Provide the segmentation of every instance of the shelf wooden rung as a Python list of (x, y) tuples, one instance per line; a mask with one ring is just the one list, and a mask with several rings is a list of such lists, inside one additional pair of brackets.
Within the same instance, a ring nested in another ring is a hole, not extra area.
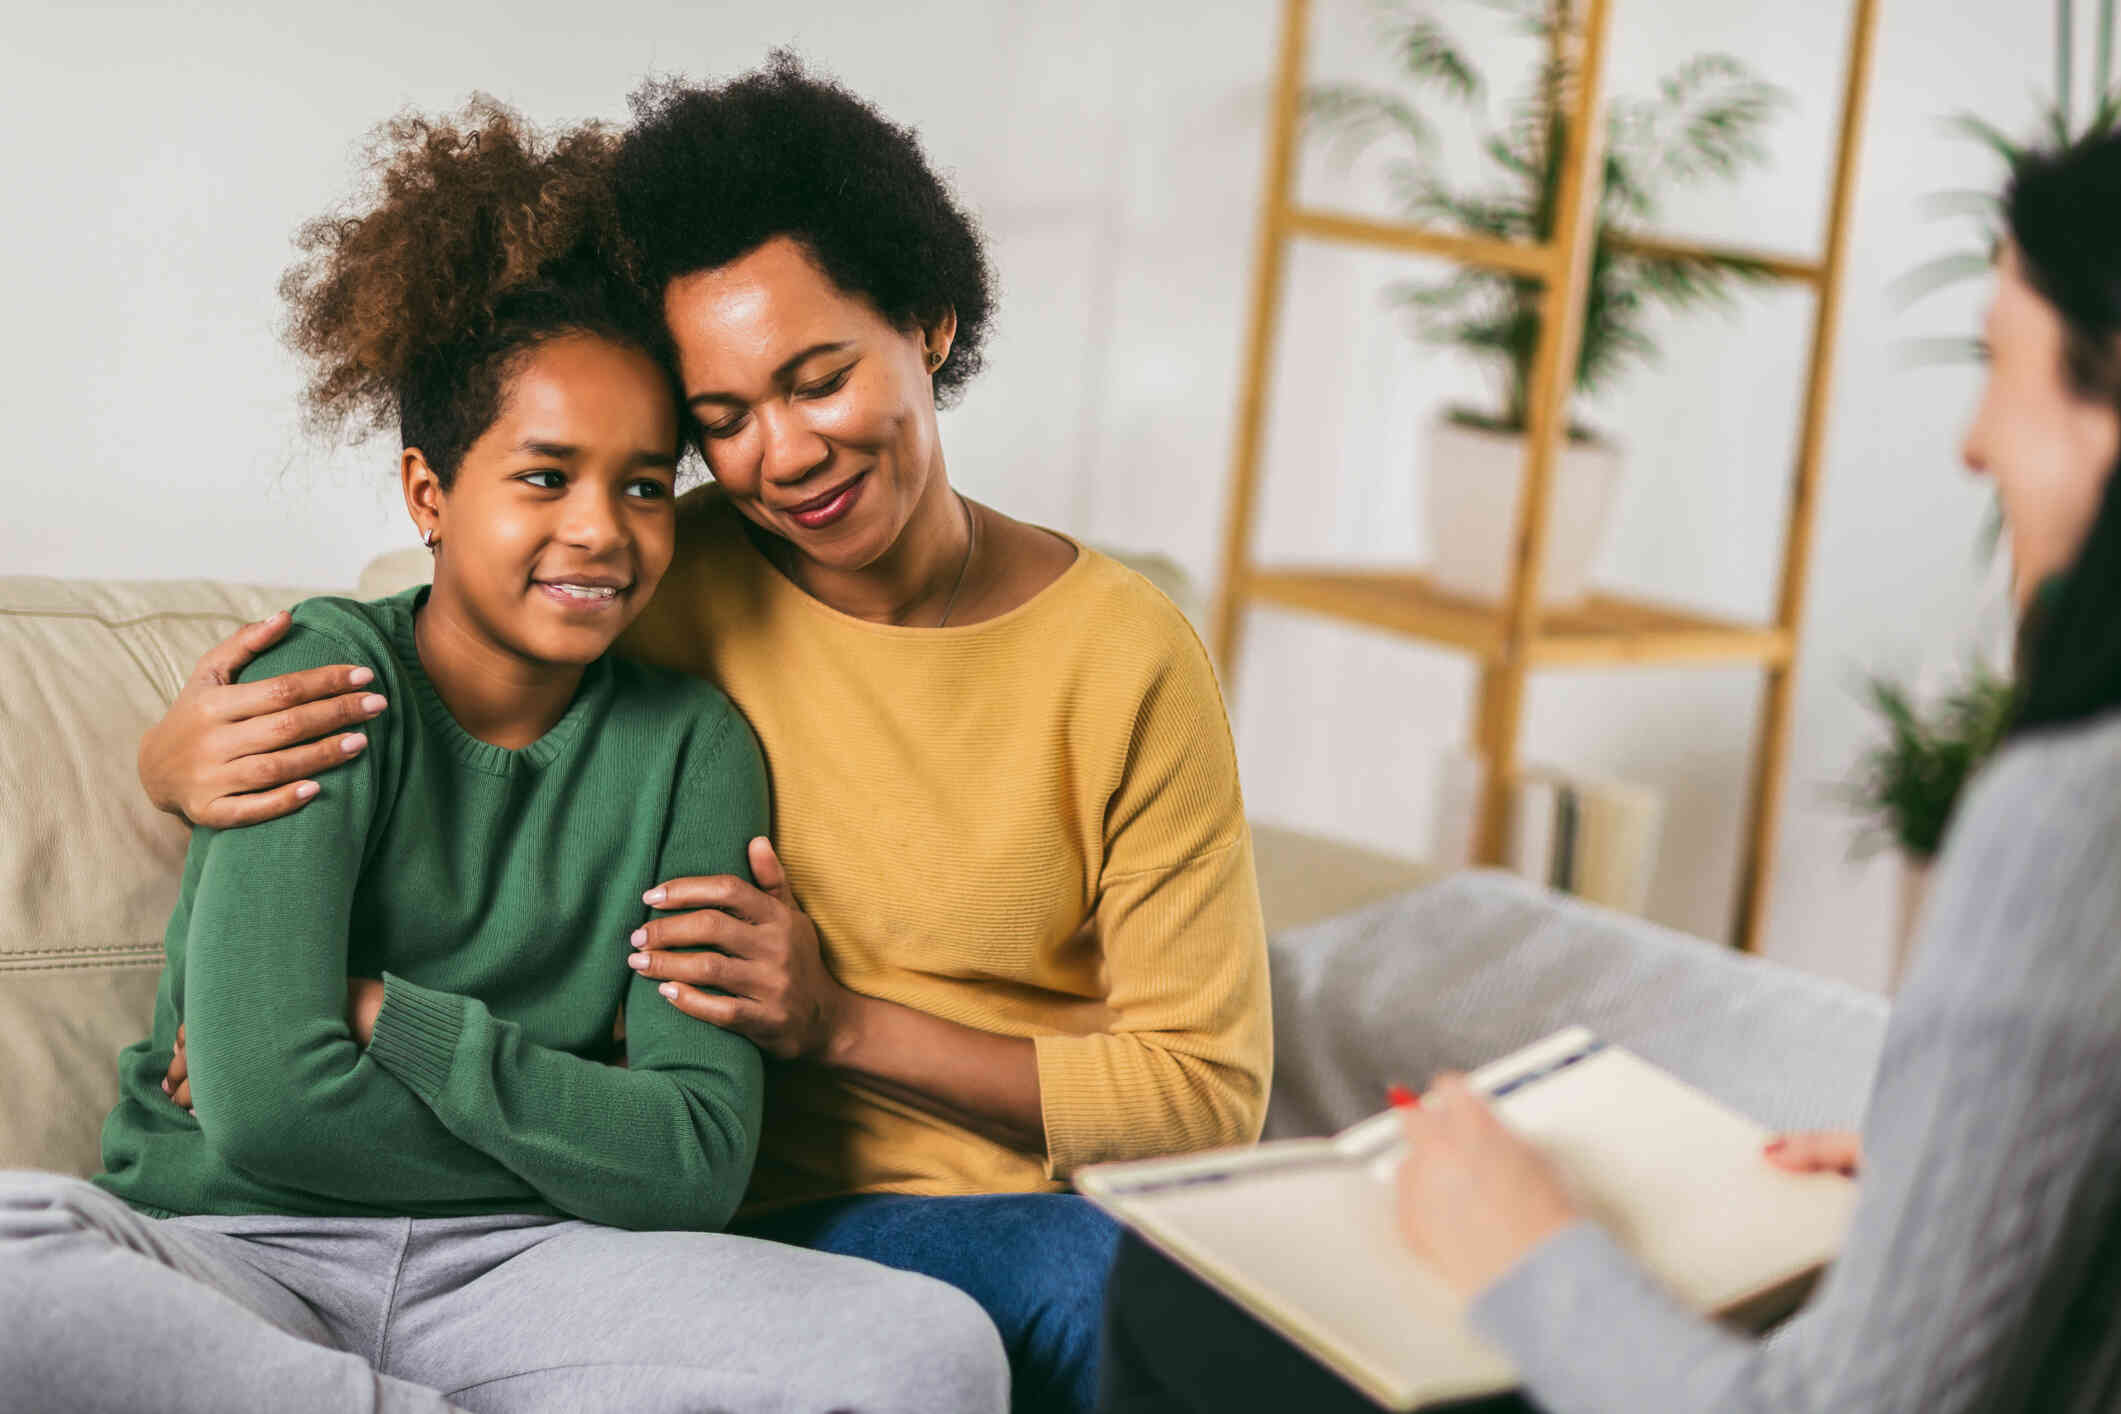
[(1491, 608), (1437, 594), (1419, 576), (1391, 573), (1292, 568), (1270, 570), (1256, 569), (1243, 577), (1241, 594), (1283, 607), (1373, 627), (1459, 648), (1482, 658), (1495, 657), (1501, 646), (1501, 621)]
[[(1614, 667), (1654, 663), (1686, 664), (1745, 663), (1780, 665), (1791, 661), (1793, 636), (1781, 628), (1740, 623), (1623, 596), (1599, 594), (1572, 608), (1547, 613), (1526, 650), (1526, 666), (1545, 669)], [(1486, 663), (1501, 661), (1508, 641), (1501, 606), (1472, 602), (1442, 593), (1415, 571), (1278, 568), (1252, 570), (1242, 578), (1242, 594), (1247, 599), (1392, 632), (1463, 651)]]
[(1457, 234), (1410, 223), (1390, 222), (1296, 206), (1281, 211), (1281, 226), (1287, 233), (1342, 243), (1439, 257), (1466, 264), (1542, 279), (1551, 278), (1558, 257), (1549, 246)]
[(1672, 258), (1743, 260), (1757, 265), (1770, 277), (1781, 281), (1818, 286), (1824, 278), (1825, 268), (1821, 261), (1738, 247), (1695, 243), (1631, 234), (1616, 234), (1612, 238), (1615, 245), (1636, 254)]

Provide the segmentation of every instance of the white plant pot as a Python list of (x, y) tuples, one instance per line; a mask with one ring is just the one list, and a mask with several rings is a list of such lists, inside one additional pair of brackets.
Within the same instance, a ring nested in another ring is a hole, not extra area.
[(1928, 895), (1933, 862), (1930, 858), (1911, 855), (1903, 851), (1899, 856), (1898, 904), (1893, 954), (1891, 959), (1888, 992), (1897, 991), (1911, 965)]
[[(1429, 546), (1428, 578), (1443, 593), (1470, 600), (1497, 604), (1506, 598), (1513, 561), (1512, 544), (1525, 459), (1523, 436), (1494, 432), (1439, 417), (1432, 428), (1426, 490)], [(1571, 442), (1564, 447), (1554, 474), (1541, 593), (1543, 607), (1567, 608), (1584, 599), (1591, 571), (1603, 543), (1623, 464), (1619, 448), (1603, 442)]]

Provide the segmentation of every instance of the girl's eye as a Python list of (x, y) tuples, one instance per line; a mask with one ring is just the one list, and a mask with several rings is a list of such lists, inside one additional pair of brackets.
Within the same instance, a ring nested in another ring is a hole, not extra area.
[(551, 490), (563, 489), (565, 482), (564, 474), (554, 470), (537, 470), (521, 474), (517, 479), (538, 489)]
[(645, 500), (657, 500), (666, 499), (672, 494), (671, 488), (662, 481), (650, 478), (642, 478), (629, 483), (626, 494)]
[(850, 364), (818, 382), (802, 387), (797, 390), (799, 396), (810, 398), (828, 396), (843, 386), (854, 366)]

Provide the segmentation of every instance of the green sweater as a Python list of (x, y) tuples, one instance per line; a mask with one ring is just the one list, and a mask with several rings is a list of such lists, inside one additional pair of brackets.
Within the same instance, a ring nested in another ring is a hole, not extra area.
[[(421, 667), (411, 625), (425, 588), (370, 603), (315, 598), (296, 607), (293, 629), (248, 672), (256, 678), (341, 662), (368, 665), (392, 703), (362, 756), (321, 778), (321, 794), (294, 815), (246, 829), (194, 831), (167, 939), (152, 1034), (121, 1053), (121, 1098), (104, 1127), (102, 1186), (148, 1213), (444, 1216), (495, 1212), (563, 1214), (619, 1227), (717, 1229), (732, 1215), (752, 1169), (761, 1115), (762, 1060), (752, 1043), (683, 1015), (626, 966), (629, 934), (650, 915), (640, 895), (666, 877), (747, 872), (746, 843), (769, 825), (765, 765), (747, 724), (715, 688), (607, 655), (589, 667), (566, 715), (537, 742), (514, 752), (479, 741), (456, 723)], [(345, 1022), (348, 976), (382, 977), (387, 985), (371, 1046), (361, 1050)], [(196, 1121), (160, 1091), (179, 1021), (185, 1022)], [(622, 1007), (628, 1067), (608, 1065)]]

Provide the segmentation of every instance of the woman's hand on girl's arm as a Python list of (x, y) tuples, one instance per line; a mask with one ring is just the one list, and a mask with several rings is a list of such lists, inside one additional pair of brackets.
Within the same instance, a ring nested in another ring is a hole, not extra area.
[[(651, 920), (633, 935), (629, 965), (646, 976), (668, 982), (663, 994), (689, 1014), (746, 1037), (767, 1054), (783, 1060), (823, 1057), (830, 1050), (858, 999), (837, 982), (824, 962), (815, 924), (797, 907), (771, 844), (761, 838), (750, 845), (750, 860), (757, 887), (732, 874), (671, 879), (648, 891), (643, 900), (658, 910), (687, 910)], [(705, 948), (711, 951), (675, 953), (672, 948)], [(697, 989), (712, 987), (728, 995), (711, 995)]]
[(1458, 1075), (1444, 1075), (1405, 1115), (1407, 1149), (1398, 1172), (1398, 1206), (1401, 1229), (1412, 1248), (1462, 1296), (1469, 1299), (1507, 1272), (1545, 1240), (1579, 1217), (1545, 1158), (1502, 1124), (1488, 1103)]
[(388, 703), (365, 688), (374, 678), (368, 667), (324, 666), (244, 684), (234, 681), (244, 667), (283, 636), (291, 619), (284, 611), (237, 631), (202, 657), (165, 716), (142, 737), (136, 764), (143, 787), (154, 806), (201, 826), (226, 830), (293, 813), (317, 793), (309, 777), (344, 763), (367, 745), (366, 736), (338, 732), (377, 716)]
[[(825, 963), (815, 926), (797, 905), (771, 843), (761, 837), (750, 845), (749, 860), (757, 886), (731, 875), (674, 878), (651, 891), (646, 901), (660, 910), (693, 910), (654, 919), (635, 935), (636, 949), (629, 960), (642, 975), (663, 981), (663, 994), (679, 1011), (749, 1039), (767, 1054), (783, 1060), (808, 1059), (858, 1074), (870, 1085), (1026, 1153), (1044, 1153), (1045, 1133), (1034, 1042), (985, 1032), (899, 1005), (853, 993), (839, 983)], [(673, 948), (710, 949), (681, 953)]]

